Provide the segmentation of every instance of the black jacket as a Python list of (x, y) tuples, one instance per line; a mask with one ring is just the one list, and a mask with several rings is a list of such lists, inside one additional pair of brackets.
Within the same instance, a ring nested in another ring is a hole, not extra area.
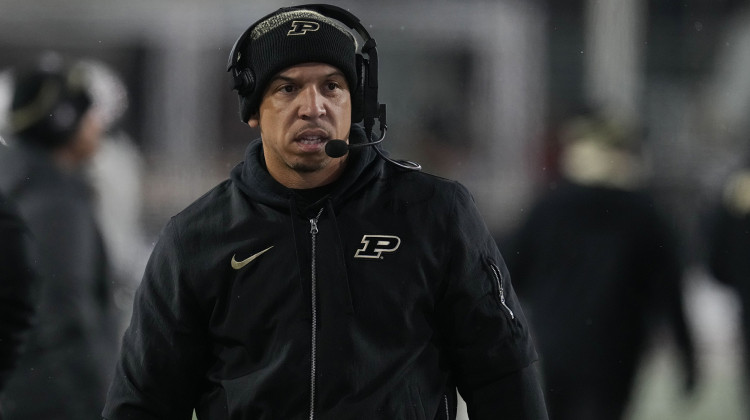
[(0, 193), (0, 393), (16, 365), (32, 322), (34, 297), (31, 290), (36, 283), (36, 277), (30, 253), (31, 249), (29, 242), (30, 236), (28, 230), (11, 201)]
[(520, 295), (524, 302), (537, 342), (544, 373), (549, 381), (562, 381), (579, 386), (590, 386), (598, 392), (624, 392), (629, 389), (651, 333), (661, 327), (663, 320), (673, 333), (688, 368), (692, 369), (694, 350), (687, 326), (681, 292), (682, 264), (678, 242), (670, 225), (657, 210), (654, 201), (647, 193), (596, 186), (581, 185), (565, 181), (542, 197), (532, 207), (523, 223), (503, 250)]
[(35, 266), (39, 276), (36, 294), (36, 320), (23, 355), (2, 396), (2, 406), (8, 420), (25, 419), (68, 419), (75, 420), (97, 416), (104, 402), (117, 348), (116, 324), (109, 286), (105, 253), (92, 209), (90, 192), (83, 179), (75, 174), (62, 171), (55, 165), (49, 153), (21, 146), (0, 149), (0, 190), (13, 200), (31, 233)]
[[(706, 253), (707, 257), (707, 266), (714, 278), (720, 282), (730, 287), (737, 293), (741, 307), (741, 322), (743, 330), (745, 354), (750, 354), (750, 212), (747, 205), (748, 199), (747, 185), (750, 178), (750, 168), (745, 167), (735, 170), (727, 180), (723, 196), (713, 205), (707, 221), (708, 225)], [(750, 357), (745, 363), (746, 375), (750, 375)]]
[[(541, 418), (512, 413), (513, 407), (503, 405), (503, 394), (517, 401), (521, 392), (501, 380), (527, 367), (536, 358), (525, 322), (502, 259), (467, 190), (459, 184), (422, 173), (401, 170), (378, 159), (370, 148), (351, 155), (345, 173), (326, 196), (304, 209), (293, 193), (273, 180), (264, 168), (261, 144), (258, 139), (249, 146), (245, 162), (236, 167), (229, 178), (169, 221), (156, 246), (137, 294), (131, 325), (125, 334), (122, 355), (103, 415), (108, 419), (189, 419), (194, 406), (199, 419), (308, 419), (338, 419), (418, 419), (455, 418), (457, 385), (474, 414), (473, 418)], [(527, 387), (536, 393), (536, 383), (516, 384)]]

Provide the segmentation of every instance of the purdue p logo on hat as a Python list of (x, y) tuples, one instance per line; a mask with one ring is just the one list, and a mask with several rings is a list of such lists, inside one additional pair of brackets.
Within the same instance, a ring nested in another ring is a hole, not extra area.
[(309, 31), (313, 32), (319, 30), (320, 26), (317, 22), (307, 21), (293, 21), (291, 25), (292, 25), (292, 29), (287, 33), (288, 36), (301, 35), (305, 35)]

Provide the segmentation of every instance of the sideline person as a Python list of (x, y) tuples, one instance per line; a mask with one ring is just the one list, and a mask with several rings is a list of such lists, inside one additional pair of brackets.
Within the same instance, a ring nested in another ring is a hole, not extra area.
[[(280, 9), (251, 26), (236, 42), (228, 63), (239, 94), (241, 121), (260, 129), (261, 138), (249, 143), (244, 161), (233, 169), (230, 177), (170, 220), (158, 241), (136, 295), (132, 321), (125, 334), (120, 359), (103, 414), (105, 419), (190, 419), (193, 411), (199, 419), (455, 419), (458, 387), (472, 419), (547, 419), (534, 365), (536, 356), (527, 326), (501, 256), (468, 191), (458, 183), (422, 173), (414, 163), (393, 160), (374, 144), (373, 121), (378, 118), (384, 138), (385, 108), (377, 103), (377, 60), (374, 42), (352, 14), (333, 6), (311, 5)], [(351, 27), (365, 40), (359, 53)]]
[(76, 420), (98, 416), (104, 403), (118, 345), (114, 307), (112, 303), (107, 258), (93, 209), (91, 189), (84, 176), (84, 169), (98, 148), (101, 136), (100, 116), (93, 109), (86, 79), (78, 64), (55, 52), (43, 53), (31, 66), (19, 66), (14, 71), (14, 86), (11, 106), (9, 147), (0, 148), (0, 190), (14, 201), (33, 238), (33, 253), (39, 277), (35, 324), (22, 357), (2, 396), (3, 410), (7, 420), (69, 419)]
[(634, 130), (601, 113), (589, 112), (570, 118), (560, 130), (560, 170), (557, 182), (538, 196), (503, 250), (520, 297), (524, 303), (539, 352), (546, 400), (550, 417), (556, 420), (616, 420), (624, 418), (636, 385), (636, 376), (659, 332), (665, 331), (672, 339), (684, 378), (685, 396), (691, 396), (697, 381), (697, 359), (683, 299), (684, 265), (677, 235), (647, 186), (639, 152), (640, 142)]

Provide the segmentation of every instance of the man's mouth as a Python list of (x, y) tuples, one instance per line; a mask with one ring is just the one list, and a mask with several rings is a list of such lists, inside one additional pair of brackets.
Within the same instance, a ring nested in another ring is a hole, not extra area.
[(312, 135), (308, 136), (301, 136), (297, 138), (297, 141), (305, 145), (314, 145), (323, 143), (327, 141), (327, 137), (317, 136)]
[(317, 128), (301, 131), (295, 138), (296, 142), (303, 151), (308, 152), (318, 152), (323, 149), (324, 145), (331, 138), (325, 130)]

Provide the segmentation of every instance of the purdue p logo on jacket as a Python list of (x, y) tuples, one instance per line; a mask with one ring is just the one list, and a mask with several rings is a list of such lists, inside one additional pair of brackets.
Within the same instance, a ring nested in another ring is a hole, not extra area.
[(378, 259), (383, 258), (382, 254), (385, 252), (388, 253), (396, 251), (400, 245), (401, 240), (398, 236), (384, 235), (364, 235), (361, 242), (363, 246), (355, 252), (354, 258), (367, 258)]

